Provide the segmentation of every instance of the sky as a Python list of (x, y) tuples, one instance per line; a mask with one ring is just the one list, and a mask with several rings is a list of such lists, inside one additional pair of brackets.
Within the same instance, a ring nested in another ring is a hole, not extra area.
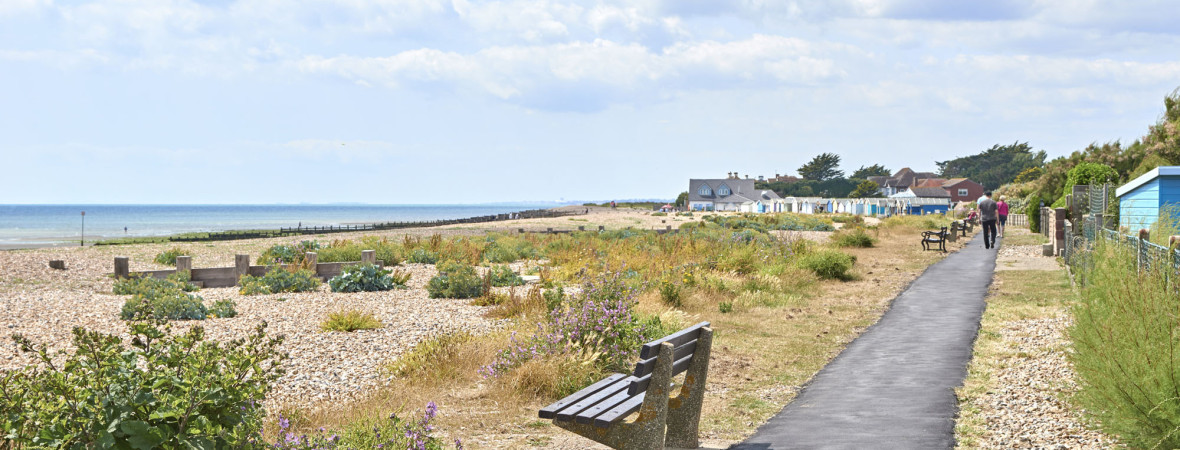
[(1021, 0), (630, 0), (370, 0), (0, 0), (0, 203), (361, 203), (402, 204), (674, 198), (694, 178), (790, 174), (820, 152), (837, 152), (847, 173), (865, 164), (935, 171), (935, 163), (1020, 141), (1059, 157), (1095, 142), (1133, 141), (1161, 116), (1164, 97), (1180, 86), (1180, 13), (1173, 1)]

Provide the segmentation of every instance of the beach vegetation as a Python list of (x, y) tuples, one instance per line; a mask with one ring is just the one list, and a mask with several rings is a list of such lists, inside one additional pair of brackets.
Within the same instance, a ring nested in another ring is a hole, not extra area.
[(872, 247), (876, 243), (876, 239), (868, 234), (863, 228), (857, 227), (844, 229), (832, 234), (832, 240), (835, 245), (839, 247), (847, 247), (868, 248)]
[(330, 312), (327, 317), (320, 325), (321, 330), (326, 332), (331, 331), (335, 331), (350, 332), (358, 330), (378, 329), (385, 326), (371, 313), (353, 309)]
[(438, 265), (439, 274), (428, 281), (426, 288), (430, 298), (452, 298), (459, 299), (476, 298), (485, 294), (486, 288), (484, 281), (476, 272), (474, 266), (456, 261), (446, 261)]
[(260, 435), (265, 415), (262, 402), (283, 373), (281, 365), (287, 356), (278, 350), (283, 338), (269, 338), (262, 323), (247, 338), (221, 343), (205, 340), (204, 328), (196, 326), (181, 334), (174, 334), (166, 324), (158, 321), (129, 322), (130, 341), (77, 327), (73, 331), (73, 350), (63, 358), (43, 344), (37, 344), (20, 335), (13, 336), (19, 350), (34, 357), (38, 364), (0, 373), (0, 412), (8, 445), (18, 448), (238, 448), (251, 446)]
[[(445, 443), (432, 434), (436, 429), (431, 423), (436, 418), (438, 407), (432, 400), (426, 406), (420, 417), (401, 417), (396, 412), (383, 417), (372, 417), (357, 421), (338, 431), (321, 428), (309, 433), (299, 433), (297, 421), (280, 415), (274, 437), (264, 440), (259, 447), (282, 450), (309, 449), (397, 449), (436, 450), (445, 448)], [(463, 449), (460, 439), (455, 439), (454, 448)]]
[(523, 278), (509, 267), (506, 265), (494, 265), (489, 268), (486, 276), (490, 279), (490, 284), (497, 287), (512, 286), (519, 286), (524, 284)]
[(264, 276), (242, 275), (240, 282), (240, 295), (252, 295), (297, 292), (307, 292), (317, 290), (322, 283), (313, 271), (294, 264), (286, 266), (271, 266)]
[(1077, 380), (1081, 388), (1074, 396), (1075, 401), (1108, 433), (1114, 435), (1131, 448), (1178, 448), (1180, 443), (1180, 381), (1175, 375), (1180, 372), (1180, 362), (1174, 349), (1180, 346), (1180, 329), (1176, 325), (1180, 302), (1170, 264), (1140, 269), (1135, 248), (1112, 240), (1101, 239), (1096, 242), (1091, 255), (1080, 259), (1086, 263), (1077, 265), (1080, 283), (1077, 302), (1072, 308), (1073, 322), (1068, 331), (1074, 350), (1067, 355), (1077, 374)]
[(227, 299), (222, 299), (214, 302), (212, 306), (208, 308), (208, 312), (209, 316), (220, 318), (230, 318), (237, 317), (236, 304), (233, 300)]
[(852, 275), (850, 272), (855, 262), (855, 257), (846, 253), (830, 249), (820, 249), (805, 255), (798, 259), (800, 267), (811, 271), (819, 277), (823, 279), (833, 279), (845, 281), (852, 279)]
[(143, 320), (149, 318), (164, 320), (204, 320), (208, 314), (208, 310), (204, 305), (201, 297), (178, 290), (172, 291), (156, 291), (149, 294), (135, 294), (129, 299), (125, 301), (119, 316), (124, 320)]
[(185, 256), (186, 252), (182, 249), (175, 247), (161, 252), (155, 256), (154, 261), (159, 264), (173, 266), (176, 264), (176, 258), (179, 256)]
[(535, 242), (528, 237), (499, 234), (491, 234), (486, 238), (487, 244), (482, 250), (482, 260), (486, 263), (509, 263), (518, 261), (538, 258), (540, 254)]
[(344, 267), (341, 274), (329, 280), (328, 284), (332, 292), (361, 292), (384, 291), (395, 289), (405, 289), (410, 276), (409, 273), (395, 273), (391, 270), (384, 269), (373, 264), (366, 263)]
[(399, 243), (383, 237), (371, 236), (366, 236), (356, 240), (335, 240), (317, 250), (317, 262), (356, 262), (362, 260), (362, 250), (373, 250), (378, 261), (387, 266), (397, 266), (405, 259), (404, 247)]
[(322, 246), (316, 241), (303, 240), (297, 243), (287, 244), (277, 244), (270, 247), (261, 254), (258, 260), (259, 264), (267, 265), (284, 264), (299, 264), (304, 263), (306, 252), (318, 252)]
[(414, 248), (409, 254), (407, 261), (411, 263), (428, 264), (436, 264), (439, 259), (439, 253), (435, 251), (431, 251), (425, 248)]
[(177, 272), (164, 278), (156, 278), (152, 276), (141, 274), (133, 274), (129, 277), (118, 279), (114, 282), (113, 293), (117, 295), (127, 295), (144, 294), (150, 296), (158, 292), (180, 291), (187, 292), (198, 291), (198, 287), (189, 282), (189, 274), (182, 272)]

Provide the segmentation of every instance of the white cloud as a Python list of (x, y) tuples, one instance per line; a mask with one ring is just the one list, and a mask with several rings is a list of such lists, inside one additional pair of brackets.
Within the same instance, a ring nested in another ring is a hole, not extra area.
[(311, 56), (299, 61), (298, 68), (309, 73), (327, 73), (371, 84), (398, 87), (408, 83), (437, 82), (446, 90), (457, 86), (473, 88), (498, 98), (511, 100), (561, 90), (594, 89), (623, 98), (630, 94), (648, 95), (652, 92), (671, 89), (679, 90), (722, 89), (820, 83), (838, 79), (846, 75), (833, 57), (857, 53), (853, 47), (774, 36), (758, 35), (743, 41), (680, 43), (657, 52), (638, 44), (627, 44), (601, 40), (550, 45), (499, 47), (490, 47), (471, 54), (462, 54), (431, 49), (412, 50), (385, 57), (342, 56), (329, 58)]

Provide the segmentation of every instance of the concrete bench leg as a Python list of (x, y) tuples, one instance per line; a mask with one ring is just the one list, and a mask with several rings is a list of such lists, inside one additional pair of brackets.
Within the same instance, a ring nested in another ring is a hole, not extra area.
[(711, 341), (713, 332), (711, 328), (703, 328), (700, 332), (692, 359), (686, 372), (684, 383), (679, 395), (669, 400), (666, 437), (665, 444), (670, 447), (693, 449), (699, 447), (699, 424), (707, 378), (711, 349)]
[(670, 389), (672, 377), (673, 352), (674, 346), (666, 341), (660, 347), (650, 384), (647, 390), (637, 418), (633, 421), (622, 421), (604, 429), (590, 424), (581, 424), (571, 421), (554, 421), (555, 425), (615, 449), (655, 450), (664, 448)]

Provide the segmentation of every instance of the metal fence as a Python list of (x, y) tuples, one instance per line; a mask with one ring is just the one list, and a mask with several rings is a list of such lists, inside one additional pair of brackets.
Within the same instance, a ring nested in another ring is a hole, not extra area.
[(1104, 240), (1109, 244), (1115, 244), (1131, 250), (1135, 253), (1137, 271), (1142, 272), (1162, 269), (1167, 280), (1180, 280), (1180, 248), (1169, 248), (1154, 243), (1139, 236), (1124, 235), (1117, 231), (1105, 228), (1091, 215), (1085, 219), (1082, 229), (1078, 230), (1070, 221), (1066, 221), (1065, 229), (1066, 235), (1066, 244), (1062, 250), (1062, 257), (1075, 273), (1082, 272), (1093, 263), (1092, 252), (1097, 241)]

